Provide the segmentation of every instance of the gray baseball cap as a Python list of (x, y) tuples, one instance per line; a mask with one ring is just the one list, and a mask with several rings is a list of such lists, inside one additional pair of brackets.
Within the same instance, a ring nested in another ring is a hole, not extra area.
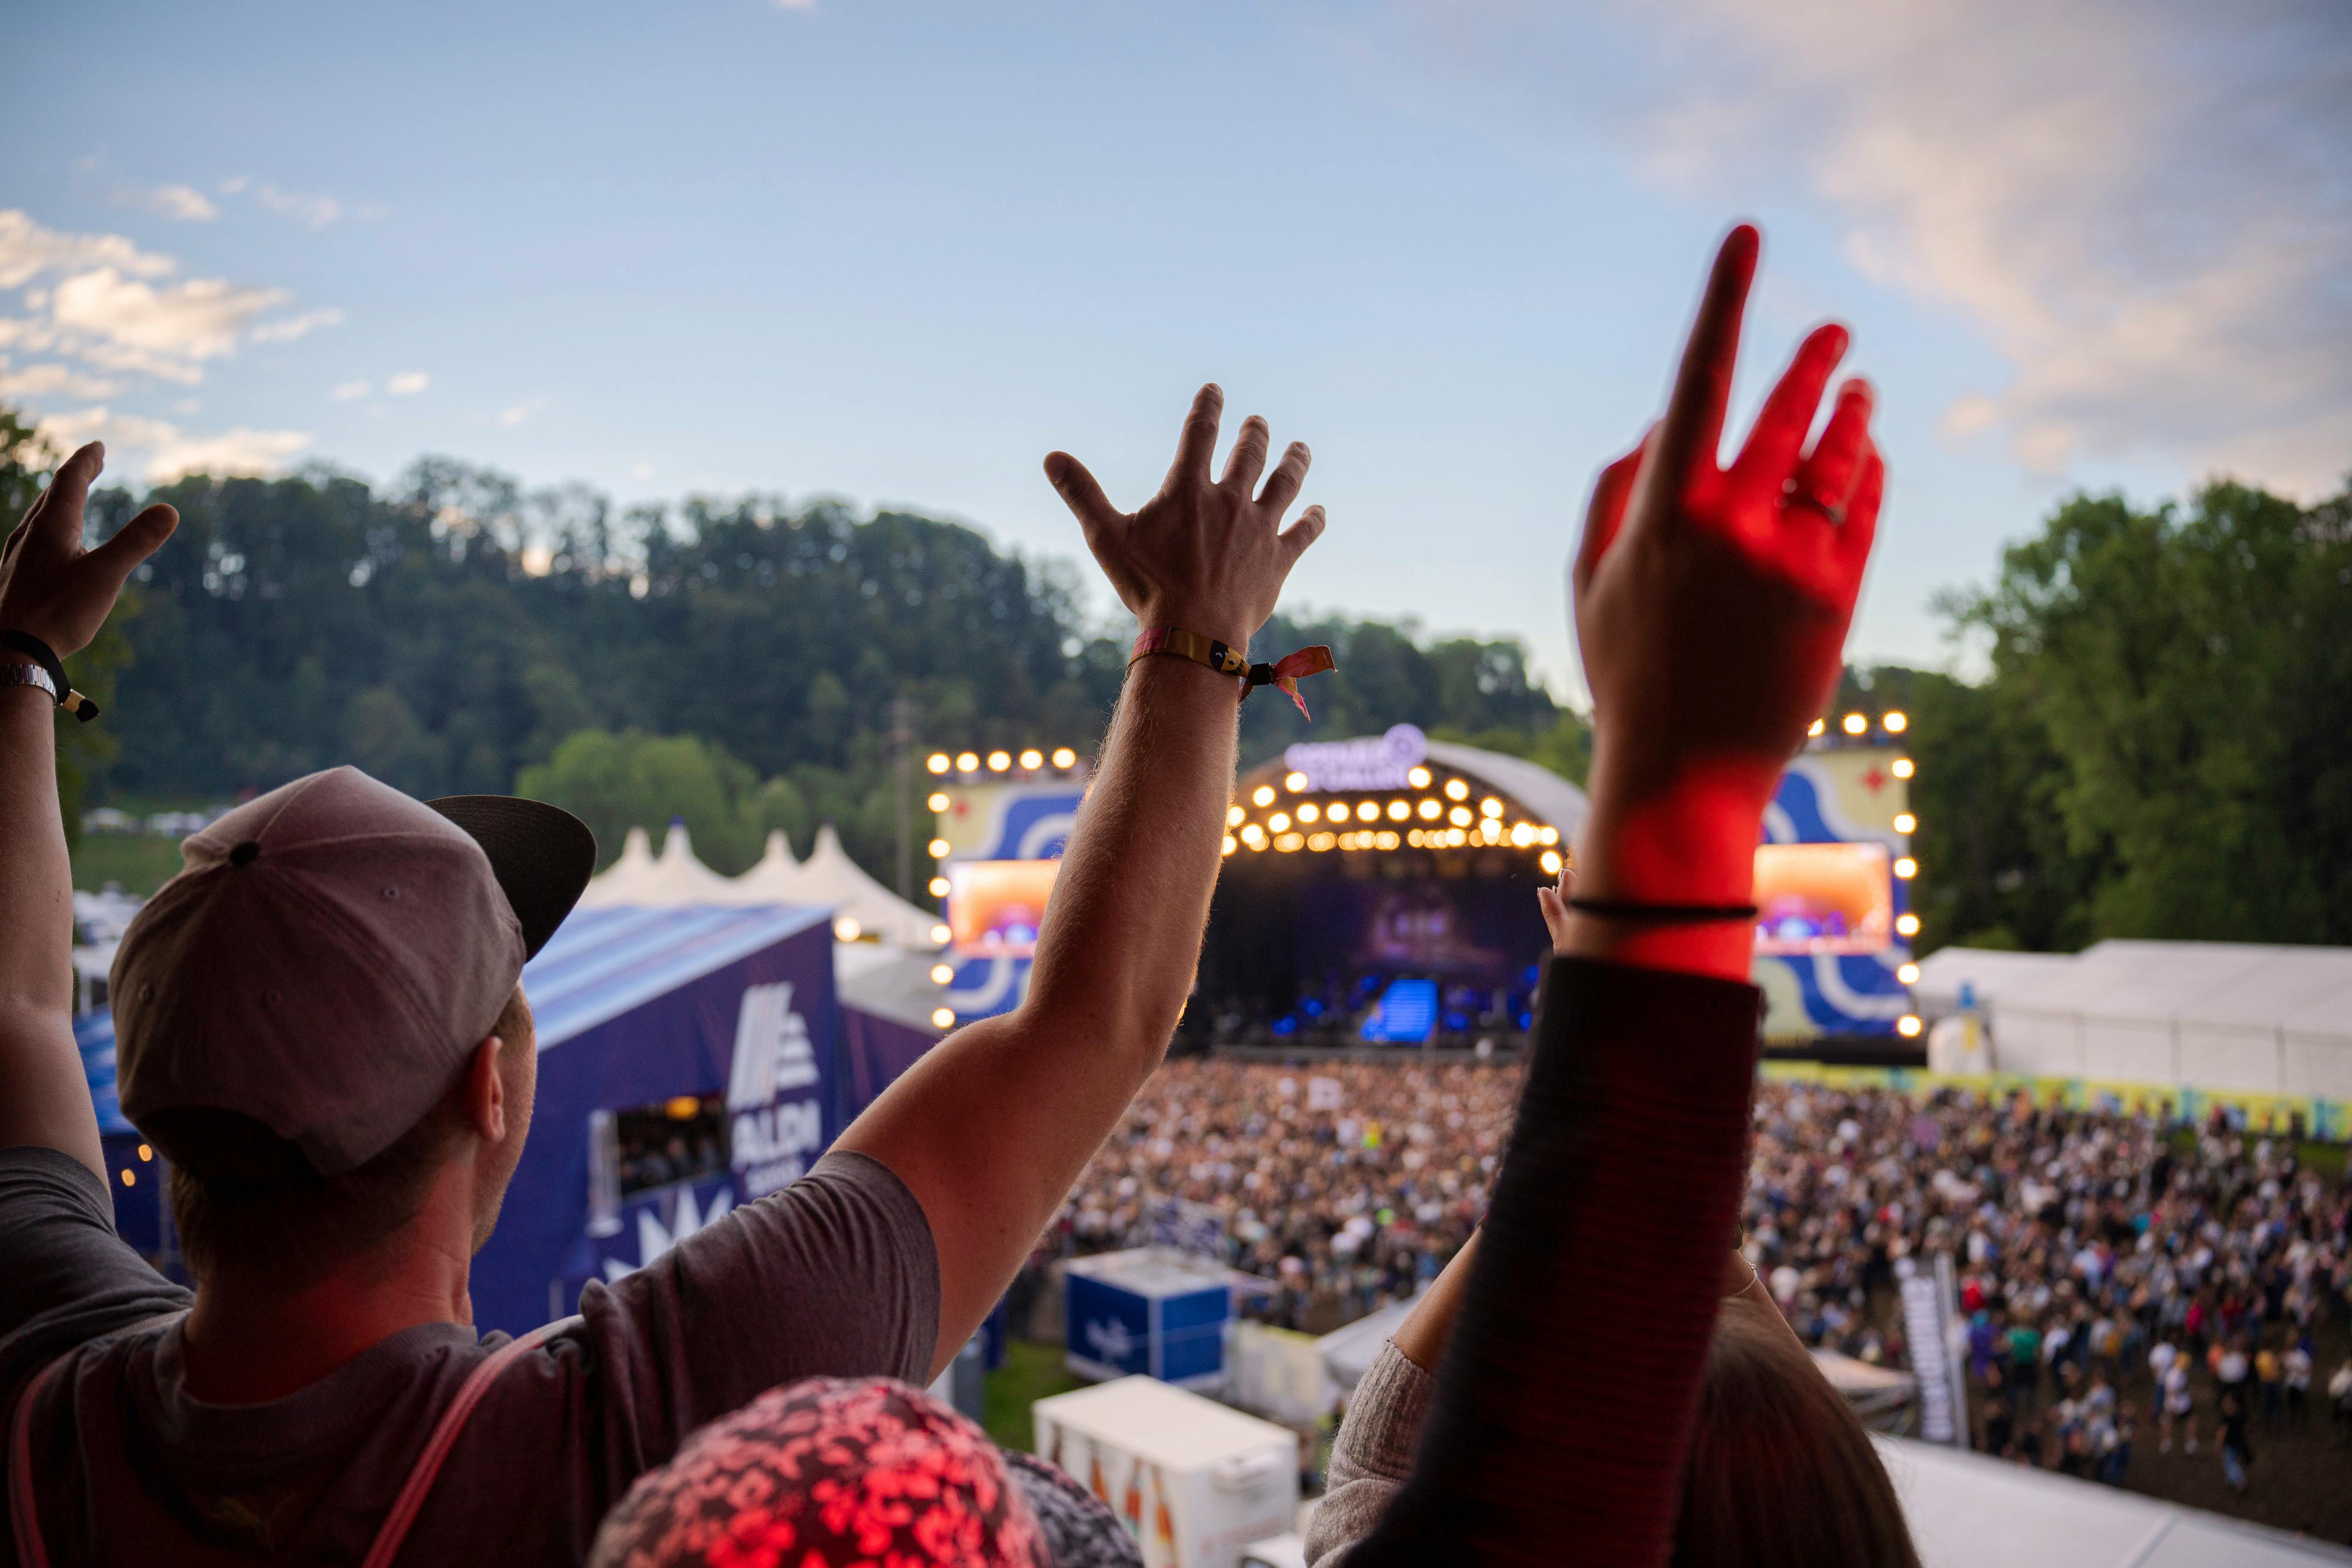
[(508, 797), (464, 796), (423, 803), (347, 766), (301, 778), (232, 810), (182, 843), (184, 867), (140, 910), (124, 935), (110, 974), (121, 1109), (170, 1157), (180, 1157), (148, 1120), (162, 1112), (203, 1108), (247, 1115), (294, 1147), (320, 1176), (338, 1176), (365, 1163), (417, 1124), (444, 1092), (499, 1013), (524, 965), (562, 923), (593, 873), (596, 844), (585, 824), (555, 806)]

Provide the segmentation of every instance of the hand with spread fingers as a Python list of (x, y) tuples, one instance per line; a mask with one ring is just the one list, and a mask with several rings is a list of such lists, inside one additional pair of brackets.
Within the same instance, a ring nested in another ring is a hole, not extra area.
[(1244, 421), (1221, 477), (1211, 474), (1223, 403), (1222, 391), (1212, 383), (1198, 392), (1184, 424), (1174, 462), (1159, 493), (1133, 515), (1118, 512), (1084, 465), (1065, 452), (1045, 458), (1045, 474), (1080, 522), (1089, 549), (1124, 602), (1148, 628), (1174, 626), (1242, 649), (1272, 613), (1291, 568), (1325, 528), (1321, 507), (1310, 506), (1286, 528), (1281, 517), (1298, 495), (1310, 462), (1306, 444), (1293, 442), (1259, 488), (1271, 445), (1268, 425), (1255, 414)]
[(88, 490), (103, 465), (103, 445), (93, 442), (79, 448), (63, 464), (0, 551), (0, 631), (17, 631), (40, 639), (63, 659), (88, 646), (104, 622), (131, 572), (169, 537), (178, 522), (175, 509), (161, 504), (144, 508), (113, 537), (92, 549), (82, 546)]
[(1605, 468), (1597, 481), (1570, 582), (1577, 630), (1595, 709), (1594, 790), (1653, 791), (1697, 779), (1762, 804), (1832, 691), (1882, 501), (1885, 471), (1869, 433), (1874, 394), (1864, 381), (1847, 380), (1819, 442), (1804, 445), (1823, 392), (1849, 341), (1844, 327), (1826, 324), (1809, 334), (1767, 400), (1745, 444), (1727, 467), (1717, 461), (1744, 308), (1759, 256), (1758, 232), (1742, 225), (1726, 239), (1717, 258), (1664, 417), (1636, 450)]

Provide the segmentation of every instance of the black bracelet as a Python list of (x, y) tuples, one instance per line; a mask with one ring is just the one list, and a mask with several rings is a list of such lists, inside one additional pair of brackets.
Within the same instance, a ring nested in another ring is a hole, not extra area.
[(1675, 923), (1741, 922), (1752, 921), (1759, 912), (1754, 904), (1680, 904), (1571, 897), (1566, 902), (1570, 909), (1598, 916)]
[(0, 646), (33, 659), (47, 674), (54, 685), (58, 706), (68, 708), (79, 721), (86, 722), (95, 718), (100, 711), (97, 705), (70, 688), (60, 660), (53, 648), (43, 640), (30, 633), (16, 630), (0, 631)]

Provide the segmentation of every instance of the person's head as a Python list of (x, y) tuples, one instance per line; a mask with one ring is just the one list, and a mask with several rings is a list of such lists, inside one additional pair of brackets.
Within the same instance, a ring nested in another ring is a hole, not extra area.
[(775, 1389), (691, 1436), (673, 1459), (639, 1478), (601, 1525), (588, 1560), (591, 1568), (713, 1568), (751, 1562), (822, 1568), (856, 1563), (957, 1564), (968, 1568), (1048, 1568), (1038, 1522), (998, 1451), (980, 1428), (927, 1394), (887, 1378), (813, 1380)]
[(200, 1282), (228, 1272), (292, 1288), (365, 1253), (426, 1211), (436, 1216), (436, 1245), (461, 1228), (474, 1249), (487, 1239), (521, 1150), (535, 1086), (535, 1038), (518, 976), (572, 906), (593, 867), (593, 837), (570, 814), (536, 802), (474, 796), (421, 804), (348, 768), (306, 777), (231, 811), (183, 844), (185, 867), (142, 908), (123, 938), (110, 980), (123, 1111), (172, 1166), (168, 1190), (184, 1253)]
[(1853, 1411), (1783, 1326), (1766, 1320), (1758, 1303), (1737, 1298), (1725, 1301), (1710, 1341), (1672, 1562), (1679, 1568), (1917, 1568), (1918, 1561), (1899, 1501), (1880, 1457)]

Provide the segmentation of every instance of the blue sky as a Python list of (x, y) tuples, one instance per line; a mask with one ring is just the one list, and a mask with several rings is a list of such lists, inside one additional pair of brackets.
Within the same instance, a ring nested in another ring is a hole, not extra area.
[(328, 461), (383, 479), (427, 451), (497, 465), (534, 485), (581, 478), (625, 499), (751, 489), (920, 507), (1045, 555), (1083, 553), (1038, 460), (1066, 446), (1131, 506), (1158, 480), (1191, 390), (1207, 378), (1317, 454), (1307, 489), (1333, 526), (1294, 578), (1291, 602), (1523, 639), (1562, 695), (1577, 693), (1559, 581), (1590, 475), (1652, 417), (1712, 241), (1736, 215), (1763, 222), (1768, 247), (1742, 383), (1749, 402), (1806, 325), (1832, 313), (1855, 329), (1855, 366), (1880, 382), (1891, 497), (1854, 654), (1937, 664), (1952, 656), (1927, 601), (1938, 587), (1979, 580), (2068, 486), (2116, 485), (2150, 498), (2223, 469), (2315, 496), (2352, 465), (2352, 47), (2335, 8), (2253, 3), (2221, 25), (2188, 4), (2064, 0), (2032, 6), (1816, 0), (1764, 13), (1731, 0), (1048, 6), (686, 0), (665, 6), (74, 5), (18, 15), (0, 131), (0, 397), (34, 408), (63, 437), (104, 434), (120, 478)]

